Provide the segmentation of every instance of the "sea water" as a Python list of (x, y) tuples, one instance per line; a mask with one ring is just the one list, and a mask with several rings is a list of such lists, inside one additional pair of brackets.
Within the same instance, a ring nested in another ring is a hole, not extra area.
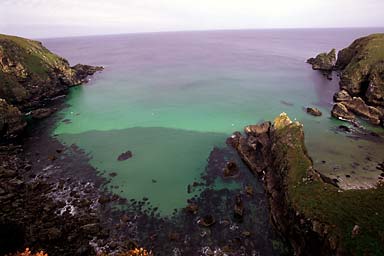
[[(106, 176), (113, 172), (117, 174), (107, 188), (123, 197), (140, 200), (145, 197), (165, 215), (186, 205), (186, 200), (191, 197), (187, 190), (187, 185), (199, 180), (205, 169), (209, 155), (214, 147), (224, 147), (226, 138), (234, 131), (241, 131), (245, 125), (271, 120), (282, 112), (286, 112), (292, 120), (298, 120), (304, 124), (307, 146), (316, 168), (346, 184), (350, 183), (363, 184), (377, 177), (373, 164), (383, 160), (384, 146), (373, 141), (355, 140), (333, 130), (343, 122), (331, 118), (332, 94), (338, 90), (338, 79), (328, 80), (305, 63), (306, 59), (333, 48), (341, 49), (349, 45), (355, 38), (383, 30), (377, 29), (323, 29), (313, 30), (304, 29), (300, 30), (257, 30), (155, 33), (51, 39), (42, 40), (49, 49), (68, 59), (72, 65), (79, 63), (104, 66), (105, 70), (93, 77), (89, 84), (72, 88), (67, 101), (68, 107), (61, 111), (54, 133), (65, 145), (75, 144), (91, 156), (90, 163), (99, 170), (104, 171)], [(321, 117), (310, 116), (303, 109), (308, 106), (317, 107), (324, 113)], [(125, 161), (117, 161), (118, 155), (129, 150), (133, 157)], [(339, 175), (342, 171), (353, 175), (349, 180)], [(360, 163), (355, 171), (351, 167), (354, 162)], [(227, 184), (216, 184), (221, 188)], [(236, 183), (227, 186), (236, 187)]]

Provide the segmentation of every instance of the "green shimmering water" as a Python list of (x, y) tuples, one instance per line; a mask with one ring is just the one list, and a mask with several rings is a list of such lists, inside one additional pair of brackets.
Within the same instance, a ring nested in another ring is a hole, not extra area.
[[(274, 31), (241, 31), (228, 32), (174, 33), (85, 38), (71, 40), (59, 39), (46, 42), (49, 46), (70, 59), (94, 64), (105, 65), (106, 69), (89, 84), (71, 89), (67, 102), (69, 106), (60, 113), (65, 122), (59, 121), (54, 132), (62, 142), (68, 145), (76, 144), (92, 157), (90, 163), (100, 170), (106, 171), (106, 177), (112, 172), (118, 173), (107, 187), (127, 198), (141, 199), (146, 197), (165, 214), (171, 213), (174, 208), (181, 208), (192, 195), (187, 193), (187, 186), (198, 179), (204, 171), (210, 153), (214, 146), (224, 147), (226, 138), (236, 130), (241, 131), (245, 125), (272, 119), (282, 112), (287, 112), (290, 117), (304, 123), (307, 143), (316, 166), (331, 174), (334, 167), (349, 169), (351, 161), (364, 161), (366, 150), (373, 143), (356, 141), (329, 130), (341, 123), (329, 117), (332, 95), (337, 89), (337, 78), (330, 82), (305, 64), (305, 59), (322, 50), (348, 44), (350, 39), (360, 32), (345, 32), (344, 37), (331, 41), (333, 31), (317, 35), (319, 42), (303, 43), (312, 31), (298, 31), (294, 33)], [(325, 114), (321, 117), (311, 117), (303, 111), (305, 106), (316, 106)], [(375, 145), (376, 149), (370, 158), (379, 161), (383, 151), (383, 145)], [(125, 161), (117, 161), (117, 156), (128, 150), (132, 151), (133, 157)], [(68, 44), (79, 53), (69, 52)], [(364, 176), (370, 177), (375, 174), (368, 173)], [(220, 188), (226, 184), (215, 184)]]

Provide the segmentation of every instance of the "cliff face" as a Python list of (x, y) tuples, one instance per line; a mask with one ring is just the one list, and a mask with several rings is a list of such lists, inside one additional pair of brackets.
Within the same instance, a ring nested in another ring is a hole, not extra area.
[[(68, 61), (52, 53), (41, 44), (40, 42), (22, 38), (0, 34), (0, 97), (3, 101), (3, 105), (7, 104), (16, 107), (22, 112), (26, 112), (44, 106), (47, 101), (56, 96), (66, 94), (69, 87), (86, 82), (86, 77), (102, 69), (102, 67), (95, 67), (79, 64), (71, 68)], [(0, 118), (9, 119), (15, 112), (13, 108), (7, 108), (3, 107)], [(13, 132), (12, 129), (7, 131), (8, 134)], [(13, 111), (4, 113), (8, 109)]]
[[(338, 59), (336, 64), (336, 68), (341, 70), (340, 85), (340, 89), (352, 96), (358, 98), (352, 100), (340, 101), (352, 113), (361, 116), (374, 124), (383, 124), (384, 114), (384, 34), (375, 34), (355, 40), (349, 47), (342, 50), (338, 53)], [(335, 113), (334, 117), (339, 117)]]
[(272, 123), (266, 123), (245, 127), (246, 137), (237, 132), (231, 137), (230, 142), (253, 172), (264, 177), (264, 184), (269, 200), (271, 220), (276, 228), (290, 243), (296, 255), (380, 255), (384, 245), (384, 225), (380, 217), (384, 212), (381, 206), (384, 199), (384, 188), (378, 185), (378, 189), (343, 191), (331, 183), (330, 179), (322, 175), (313, 169), (311, 160), (307, 153), (304, 141), (303, 126), (297, 122), (291, 122), (287, 115), (282, 114)]
[(338, 59), (335, 66), (342, 71), (341, 76), (340, 88), (349, 92), (351, 96), (359, 96), (366, 99), (367, 104), (372, 105), (384, 106), (384, 34), (375, 34), (355, 40), (350, 46), (342, 50), (338, 54)]

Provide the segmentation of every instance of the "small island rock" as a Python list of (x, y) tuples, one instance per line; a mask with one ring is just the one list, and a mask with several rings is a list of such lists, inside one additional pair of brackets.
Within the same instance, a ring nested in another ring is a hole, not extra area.
[(322, 53), (318, 54), (315, 58), (311, 58), (307, 60), (307, 64), (308, 63), (312, 65), (312, 69), (316, 70), (327, 71), (332, 71), (336, 62), (336, 51), (337, 50), (333, 49), (328, 53)]
[(307, 107), (306, 110), (307, 113), (312, 115), (315, 116), (321, 116), (322, 114), (322, 113), (319, 109), (310, 107)]
[(120, 161), (124, 161), (132, 157), (133, 155), (131, 151), (127, 151), (123, 153), (118, 156), (117, 160)]

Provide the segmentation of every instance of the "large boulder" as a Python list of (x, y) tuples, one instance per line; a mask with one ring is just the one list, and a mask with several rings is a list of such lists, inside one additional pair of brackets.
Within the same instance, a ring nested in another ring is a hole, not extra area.
[(342, 103), (335, 103), (331, 112), (332, 116), (341, 120), (350, 121), (356, 120), (355, 119), (355, 115), (349, 111), (347, 107)]
[(22, 114), (18, 108), (11, 105), (7, 103), (4, 99), (0, 99), (0, 140), (2, 136), (9, 137), (13, 137), (17, 135), (21, 132), (22, 132), (26, 125), (26, 123), (24, 119)]
[(322, 114), (322, 113), (319, 109), (311, 107), (307, 107), (306, 110), (307, 113), (314, 116), (321, 116)]
[(336, 102), (340, 102), (352, 100), (352, 98), (346, 90), (340, 90), (340, 91), (335, 93), (333, 97), (333, 100)]
[(328, 71), (332, 71), (336, 62), (336, 51), (337, 50), (333, 49), (328, 53), (322, 53), (318, 54), (315, 58), (311, 58), (307, 60), (307, 63), (311, 64), (313, 69), (315, 70)]

